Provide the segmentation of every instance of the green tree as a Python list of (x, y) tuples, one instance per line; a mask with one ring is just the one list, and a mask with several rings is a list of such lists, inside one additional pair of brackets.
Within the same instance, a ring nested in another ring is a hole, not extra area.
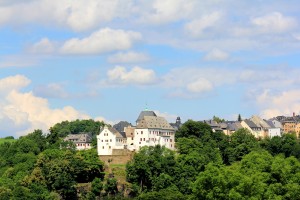
[(240, 129), (231, 135), (230, 139), (229, 148), (228, 148), (226, 153), (229, 159), (230, 163), (234, 162), (235, 161), (240, 161), (244, 155), (248, 154), (249, 153), (253, 150), (257, 150), (259, 147), (258, 141), (256, 139), (251, 133), (249, 130), (245, 129)]
[(200, 138), (206, 133), (212, 133), (212, 131), (209, 125), (205, 123), (201, 122), (194, 121), (192, 120), (188, 120), (188, 121), (184, 123), (176, 133), (176, 139), (183, 137), (195, 137)]
[(114, 195), (118, 193), (117, 182), (118, 181), (114, 178), (109, 178), (108, 177), (107, 182), (104, 187), (105, 190), (108, 195)]
[(139, 185), (141, 190), (151, 190), (157, 177), (159, 177), (162, 173), (170, 175), (174, 174), (174, 168), (176, 163), (175, 156), (174, 152), (164, 147), (158, 146), (152, 146), (148, 147), (146, 146), (141, 148), (138, 153), (135, 154), (132, 160), (127, 163), (126, 168), (126, 177), (127, 181), (133, 184)]
[(221, 119), (220, 117), (214, 116), (213, 117), (213, 121), (218, 122), (216, 123), (220, 123), (225, 122), (225, 119)]
[(238, 120), (240, 123), (242, 120), (242, 118), (240, 114), (239, 113), (237, 121)]

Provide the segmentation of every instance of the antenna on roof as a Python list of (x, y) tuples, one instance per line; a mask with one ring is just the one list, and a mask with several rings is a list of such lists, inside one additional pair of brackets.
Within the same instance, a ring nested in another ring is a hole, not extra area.
[(146, 102), (145, 112), (146, 111), (148, 111), (148, 106)]

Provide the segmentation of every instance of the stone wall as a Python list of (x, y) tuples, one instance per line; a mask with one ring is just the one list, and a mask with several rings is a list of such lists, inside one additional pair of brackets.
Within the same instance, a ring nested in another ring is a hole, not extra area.
[(115, 164), (125, 164), (133, 158), (134, 152), (130, 151), (126, 149), (113, 149), (113, 155), (101, 155), (99, 156), (100, 160), (101, 160), (106, 163)]

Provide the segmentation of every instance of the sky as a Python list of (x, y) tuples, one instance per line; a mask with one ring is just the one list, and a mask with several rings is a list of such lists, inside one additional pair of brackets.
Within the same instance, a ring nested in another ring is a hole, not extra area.
[(90, 0), (0, 0), (0, 137), (11, 135), (17, 137), (28, 134), (35, 129), (41, 129), (46, 133), (53, 124), (66, 120), (85, 119), (100, 120), (112, 124), (125, 120), (134, 124), (140, 112), (147, 108), (166, 118), (170, 122), (174, 122), (179, 115), (183, 121), (190, 119), (196, 120), (211, 119), (214, 115), (230, 120), (235, 120), (240, 113), (243, 119), (256, 115), (266, 118), (282, 115), (300, 114), (300, 4), (298, 0), (255, 0), (251, 1), (229, 0)]

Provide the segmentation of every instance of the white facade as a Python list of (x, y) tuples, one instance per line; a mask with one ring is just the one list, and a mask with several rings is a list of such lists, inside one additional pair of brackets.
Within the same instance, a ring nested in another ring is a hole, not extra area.
[(268, 129), (268, 136), (271, 138), (275, 136), (281, 136), (281, 129), (279, 128), (272, 128)]
[(133, 151), (138, 151), (141, 147), (146, 146), (151, 146), (160, 145), (175, 151), (175, 129), (162, 117), (157, 117), (153, 111), (142, 111), (137, 121), (137, 126), (133, 127), (129, 126), (124, 129), (125, 132), (124, 135), (121, 134), (116, 130), (111, 127), (105, 126), (97, 137), (97, 145), (98, 155), (112, 155), (114, 149), (127, 149)]
[(164, 146), (170, 149), (174, 150), (175, 148), (175, 131), (173, 130), (152, 129), (137, 129), (139, 128), (135, 129), (134, 146), (135, 150), (139, 151), (138, 150), (142, 147), (145, 146), (152, 146), (159, 145)]
[(124, 149), (124, 145), (125, 147), (127, 144), (126, 138), (122, 137), (119, 132), (112, 128), (107, 126), (105, 126), (101, 131), (99, 135), (97, 135), (97, 147), (98, 155), (112, 155), (113, 148), (114, 149)]

